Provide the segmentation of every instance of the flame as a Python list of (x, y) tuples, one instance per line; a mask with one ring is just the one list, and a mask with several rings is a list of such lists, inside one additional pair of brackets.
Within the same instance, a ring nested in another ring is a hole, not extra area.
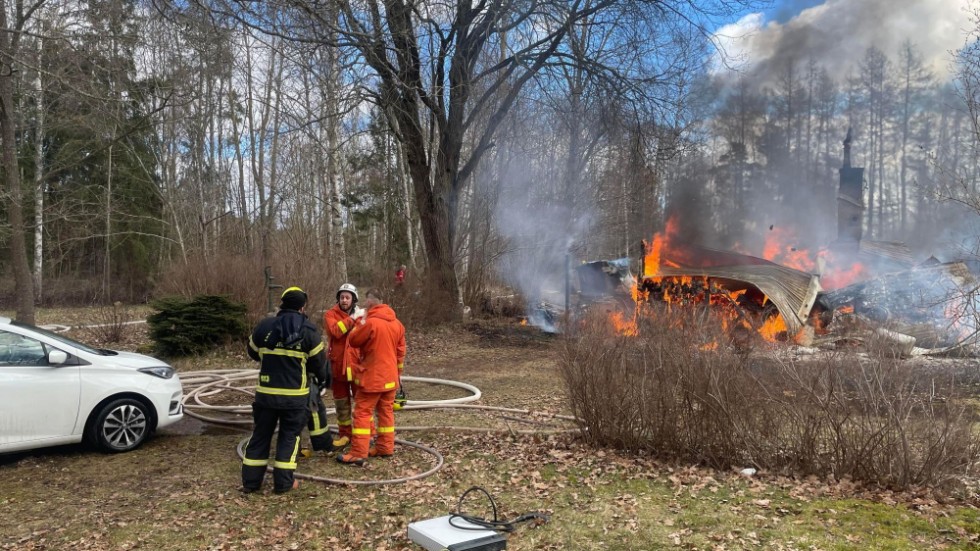
[(648, 246), (644, 257), (643, 274), (644, 277), (652, 277), (658, 275), (662, 264), (673, 267), (678, 267), (675, 263), (662, 259), (664, 250), (668, 249), (671, 236), (677, 235), (679, 228), (679, 223), (676, 217), (672, 215), (667, 222), (664, 231), (656, 233)]
[(842, 269), (834, 269), (832, 268), (820, 276), (820, 284), (826, 291), (830, 291), (842, 288), (852, 284), (869, 278), (870, 276), (865, 266), (859, 262), (853, 262), (848, 268)]
[(653, 276), (659, 273), (660, 267), (660, 262), (662, 250), (664, 246), (665, 238), (662, 233), (655, 234), (646, 254), (644, 260), (644, 276)]
[[(611, 323), (620, 334), (631, 336), (637, 335), (637, 317), (641, 311), (640, 306), (653, 300), (665, 304), (669, 313), (673, 307), (688, 307), (699, 304), (712, 305), (712, 311), (725, 331), (738, 327), (758, 332), (765, 340), (772, 342), (786, 338), (787, 326), (782, 316), (778, 314), (764, 321), (761, 327), (753, 327), (758, 323), (750, 320), (751, 312), (760, 310), (748, 308), (747, 299), (760, 309), (769, 304), (769, 297), (757, 292), (747, 295), (748, 289), (732, 291), (705, 277), (677, 276), (665, 276), (660, 273), (663, 266), (677, 267), (664, 254), (670, 251), (671, 237), (677, 235), (678, 223), (676, 218), (670, 217), (663, 232), (656, 233), (646, 247), (642, 276), (638, 285), (631, 288), (631, 296), (638, 307), (631, 321), (618, 312), (610, 314)], [(764, 258), (802, 271), (813, 272), (815, 265), (809, 251), (795, 248), (792, 244), (798, 240), (790, 231), (775, 228), (767, 237), (763, 254)], [(669, 316), (667, 322), (681, 328), (685, 325), (684, 316)], [(719, 344), (715, 342), (700, 345), (698, 349), (707, 351), (719, 349)]]
[(760, 335), (766, 340), (770, 342), (776, 342), (780, 333), (784, 333), (788, 330), (784, 320), (780, 313), (767, 319), (759, 330)]
[(775, 228), (766, 234), (762, 257), (767, 260), (802, 271), (809, 272), (814, 271), (815, 263), (807, 249), (799, 249), (792, 245), (798, 239), (793, 231), (780, 228)]
[(867, 267), (860, 262), (846, 258), (846, 253), (836, 252), (830, 249), (823, 249), (817, 254), (823, 266), (820, 281), (821, 287), (826, 291), (832, 291), (870, 278), (871, 275)]
[(649, 291), (640, 289), (637, 283), (635, 283), (631, 286), (630, 291), (631, 297), (634, 302), (638, 304), (647, 302), (649, 298)]
[(638, 332), (636, 317), (635, 316), (630, 320), (625, 319), (622, 313), (618, 311), (610, 313), (610, 320), (618, 333), (627, 336), (636, 336)]
[[(669, 313), (673, 307), (687, 308), (697, 305), (710, 305), (712, 314), (720, 325), (722, 330), (727, 332), (736, 328), (742, 328), (759, 333), (761, 337), (768, 341), (785, 340), (787, 327), (784, 319), (778, 314), (764, 322), (761, 327), (751, 321), (752, 312), (758, 312), (768, 304), (769, 297), (760, 293), (749, 294), (749, 289), (738, 289), (733, 291), (722, 287), (718, 281), (701, 276), (666, 276), (647, 278), (642, 280), (640, 289), (633, 296), (642, 294), (647, 298), (642, 302), (637, 302), (638, 308), (652, 300), (665, 304)], [(667, 318), (667, 323), (682, 329), (685, 325), (684, 316), (671, 316)]]
[(522, 326), (527, 326), (528, 324), (527, 319), (525, 318), (523, 319), (521, 319), (520, 324)]

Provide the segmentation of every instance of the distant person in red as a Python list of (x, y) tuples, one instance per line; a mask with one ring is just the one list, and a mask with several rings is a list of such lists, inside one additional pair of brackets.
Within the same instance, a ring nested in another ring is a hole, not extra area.
[(401, 265), (396, 271), (395, 276), (395, 286), (398, 287), (403, 285), (406, 273), (406, 265)]

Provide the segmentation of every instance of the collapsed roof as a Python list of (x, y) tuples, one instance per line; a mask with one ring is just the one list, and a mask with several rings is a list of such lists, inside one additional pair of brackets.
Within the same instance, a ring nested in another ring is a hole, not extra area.
[(655, 274), (648, 274), (647, 277), (708, 277), (729, 291), (736, 291), (753, 287), (765, 295), (781, 313), (789, 333), (794, 334), (803, 328), (820, 289), (819, 278), (815, 275), (793, 269), (756, 257), (694, 245), (671, 242), (670, 247), (661, 253), (661, 263)]
[(884, 251), (893, 251), (891, 267), (896, 271), (828, 292), (823, 292), (817, 275), (789, 268), (757, 257), (693, 245), (672, 243), (660, 253), (660, 263), (654, 274), (646, 274), (645, 279), (672, 277), (704, 277), (731, 292), (753, 288), (764, 294), (782, 315), (789, 335), (796, 334), (806, 325), (812, 311), (834, 312), (846, 307), (856, 315), (876, 323), (886, 323), (896, 331), (913, 338), (921, 353), (945, 352), (975, 341), (978, 334), (974, 316), (980, 309), (977, 296), (978, 281), (963, 262), (925, 264), (910, 268), (901, 247), (879, 247), (875, 256), (881, 257)]

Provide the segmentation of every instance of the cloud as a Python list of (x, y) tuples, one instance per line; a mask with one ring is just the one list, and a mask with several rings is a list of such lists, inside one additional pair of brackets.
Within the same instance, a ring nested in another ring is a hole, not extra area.
[[(969, 24), (968, 9), (971, 0), (828, 0), (822, 4), (804, 10), (784, 23), (766, 22), (760, 13), (748, 14), (737, 22), (718, 29), (715, 39), (721, 50), (731, 60), (726, 66), (757, 75), (772, 73), (768, 68), (781, 66), (783, 60), (793, 58), (802, 67), (811, 57), (825, 67), (833, 78), (840, 79), (858, 64), (868, 47), (875, 46), (895, 61), (902, 44), (907, 38), (912, 41), (935, 76), (946, 80), (950, 75), (951, 52), (963, 46)], [(720, 74), (726, 65), (719, 56), (713, 65)]]
[(713, 60), (713, 68), (715, 72), (722, 72), (728, 68), (742, 69), (748, 66), (754, 58), (759, 56), (752, 51), (753, 36), (761, 30), (765, 21), (763, 13), (752, 13), (742, 17), (738, 22), (723, 26), (716, 31), (713, 37), (714, 42), (718, 51)]

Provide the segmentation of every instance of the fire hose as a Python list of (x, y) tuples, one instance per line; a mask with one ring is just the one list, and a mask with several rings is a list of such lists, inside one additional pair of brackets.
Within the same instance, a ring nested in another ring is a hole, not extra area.
[[(258, 369), (225, 369), (184, 372), (179, 373), (185, 392), (183, 400), (184, 411), (188, 416), (207, 423), (248, 431), (252, 423), (250, 405), (217, 405), (204, 400), (226, 392), (239, 393), (254, 397), (254, 384), (243, 386), (235, 385), (257, 378)], [(470, 395), (457, 398), (438, 400), (407, 400), (398, 411), (433, 409), (472, 409), (522, 415), (533, 415), (530, 410), (470, 404), (482, 397), (480, 389), (470, 384), (445, 379), (409, 376), (402, 376), (401, 380), (406, 381), (450, 386), (466, 390)], [(396, 444), (416, 448), (434, 457), (434, 465), (426, 471), (407, 477), (378, 480), (363, 480), (343, 479), (319, 476), (296, 472), (295, 477), (326, 483), (352, 485), (373, 485), (402, 483), (427, 477), (440, 470), (444, 464), (444, 458), (438, 450), (413, 441), (396, 439)], [(550, 434), (574, 432), (578, 429), (525, 429), (454, 426), (399, 426), (397, 431), (447, 430), (465, 432), (507, 432), (511, 434)], [(236, 448), (239, 457), (243, 458), (247, 437), (240, 441)], [(548, 414), (553, 420), (575, 421), (571, 416)], [(336, 413), (335, 408), (327, 408), (327, 414)], [(519, 419), (524, 422), (533, 423), (538, 422)]]

